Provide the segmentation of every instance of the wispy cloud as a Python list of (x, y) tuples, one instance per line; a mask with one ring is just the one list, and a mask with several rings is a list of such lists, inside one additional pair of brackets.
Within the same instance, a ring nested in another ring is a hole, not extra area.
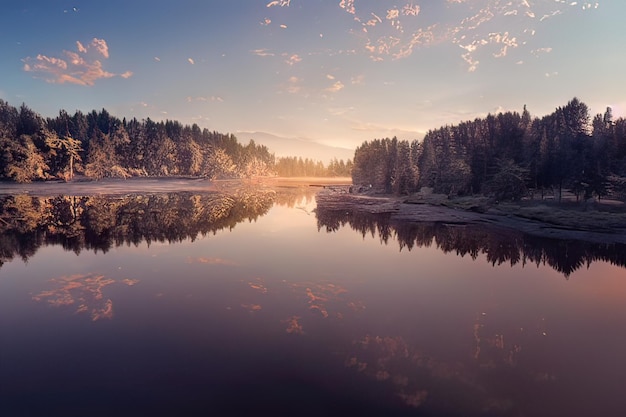
[(468, 64), (468, 69), (467, 67), (468, 72), (475, 72), (478, 67), (479, 61), (473, 58), (472, 54), (468, 52), (462, 55), (463, 60)]
[(288, 80), (286, 88), (286, 91), (291, 94), (295, 94), (299, 93), (302, 89), (301, 82), (302, 84), (302, 80), (297, 77), (293, 76), (288, 79)]
[(592, 8), (596, 9), (599, 7), (599, 3), (597, 2), (593, 3), (587, 3), (583, 4), (582, 9), (584, 10), (588, 10)]
[(292, 66), (302, 61), (302, 59), (299, 55), (295, 54), (293, 55), (292, 55), (285, 61), (288, 65)]
[[(480, 60), (486, 62), (490, 59), (508, 57), (512, 50), (526, 46), (529, 38), (549, 24), (546, 20), (575, 9), (587, 10), (598, 7), (598, 2), (584, 2), (568, 0), (544, 0), (540, 1), (518, 0), (446, 0), (451, 15), (459, 16), (457, 21), (441, 21), (428, 10), (424, 10), (413, 1), (405, 0), (382, 2), (367, 2), (352, 0), (339, 0), (335, 3), (341, 12), (351, 14), (354, 26), (347, 31), (355, 37), (360, 44), (360, 49), (348, 51), (344, 50), (330, 50), (332, 54), (363, 53), (375, 61), (406, 59), (417, 50), (442, 44), (453, 44), (461, 46), (464, 50), (458, 54), (467, 66), (468, 71), (477, 71)], [(289, 0), (277, 0), (268, 2), (266, 7), (287, 7), (291, 5)], [(268, 17), (268, 24), (273, 20)], [(488, 50), (488, 55), (482, 51)], [(280, 26), (285, 28), (286, 24)]]
[(332, 107), (327, 109), (328, 113), (333, 116), (343, 116), (350, 113), (354, 112), (355, 108), (352, 106), (348, 106), (350, 107)]
[(562, 14), (563, 12), (559, 10), (555, 10), (555, 11), (550, 12), (552, 13), (544, 14), (540, 19), (540, 21), (543, 21), (552, 17)]
[(208, 96), (210, 97), (199, 96), (195, 97), (189, 96), (187, 98), (186, 96), (186, 101), (190, 103), (195, 101), (196, 102), (222, 102), (225, 100), (220, 96)]
[(108, 46), (105, 40), (96, 38), (94, 38), (91, 43), (90, 46), (92, 46), (97, 49), (100, 54), (105, 58), (109, 58)]
[(214, 265), (230, 265), (232, 266), (237, 263), (231, 260), (222, 258), (206, 257), (198, 257), (196, 258), (190, 257), (187, 258), (187, 263), (194, 263)]
[[(446, 0), (447, 16), (456, 16), (453, 20), (443, 20), (427, 8), (421, 8), (417, 1), (403, 0), (389, 0), (385, 2), (370, 2), (351, 0), (336, 0), (334, 4), (339, 13), (351, 15), (346, 20), (350, 26), (345, 31), (355, 38), (355, 48), (341, 49), (331, 47), (323, 52), (332, 55), (364, 55), (375, 61), (398, 60), (405, 59), (421, 49), (434, 47), (456, 45), (462, 49), (457, 52), (459, 61), (469, 73), (478, 71), (479, 67), (490, 63), (495, 59), (510, 60), (511, 66), (521, 62), (523, 54), (537, 55), (551, 52), (550, 48), (531, 49), (531, 38), (556, 22), (554, 17), (563, 14), (598, 8), (598, 2), (563, 0), (543, 0), (539, 1), (519, 0)], [(291, 0), (276, 0), (265, 3), (267, 7), (276, 9), (267, 11), (268, 16), (260, 24), (267, 25), (271, 24), (286, 29), (288, 22), (283, 11), (278, 9), (291, 6)], [(289, 52), (270, 52), (266, 48), (249, 51), (257, 56), (281, 56), (289, 66), (297, 65), (306, 54)], [(344, 84), (329, 87), (323, 91), (339, 91)], [(292, 84), (287, 91), (300, 91), (300, 87)]]
[(267, 4), (266, 7), (272, 7), (276, 6), (283, 7), (287, 7), (290, 5), (290, 1), (292, 0), (274, 0), (276, 1), (272, 1)]
[(276, 54), (264, 48), (260, 48), (262, 49), (257, 49), (249, 51), (254, 55), (255, 55), (263, 57), (269, 56), (273, 56)]
[[(51, 289), (42, 291), (32, 296), (32, 299), (37, 302), (46, 302), (49, 306), (56, 307), (68, 307), (74, 309), (77, 314), (82, 313), (89, 313), (93, 322), (102, 319), (113, 319), (113, 303), (111, 299), (104, 296), (103, 291), (104, 288), (119, 281), (97, 274), (90, 273), (86, 274), (79, 274), (50, 279)], [(120, 282), (131, 287), (140, 281), (126, 278)]]
[(341, 0), (339, 5), (342, 8), (348, 13), (353, 14), (355, 14), (356, 10), (354, 4), (354, 0)]
[(86, 45), (77, 40), (76, 45), (76, 51), (63, 51), (61, 57), (57, 57), (40, 54), (33, 58), (29, 57), (23, 59), (23, 70), (35, 74), (35, 76), (45, 79), (47, 82), (60, 84), (67, 83), (89, 86), (93, 86), (97, 80), (105, 78), (110, 78), (118, 76), (127, 79), (133, 75), (132, 71), (127, 71), (121, 74), (112, 73), (104, 69), (101, 60), (109, 58), (109, 47), (104, 39), (93, 38), (91, 42)]
[(543, 47), (545, 48), (540, 48), (532, 50), (531, 53), (533, 55), (538, 57), (540, 55), (552, 52), (552, 48), (550, 47)]
[(360, 74), (351, 78), (351, 84), (354, 85), (360, 85), (364, 83), (365, 79), (365, 75), (361, 74)]
[(329, 92), (334, 93), (341, 91), (345, 86), (344, 85), (341, 81), (336, 81), (332, 86), (327, 88), (325, 91)]

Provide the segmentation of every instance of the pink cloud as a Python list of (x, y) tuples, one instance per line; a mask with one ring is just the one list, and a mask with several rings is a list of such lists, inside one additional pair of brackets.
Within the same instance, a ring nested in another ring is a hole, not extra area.
[(96, 48), (99, 53), (106, 58), (109, 58), (108, 46), (105, 40), (101, 39), (94, 38), (91, 43), (90, 46)]
[(302, 59), (299, 55), (295, 54), (291, 56), (285, 61), (288, 65), (292, 66), (302, 61)]
[(87, 51), (87, 50), (80, 41), (76, 41), (78, 51), (82, 53), (86, 53)]
[(276, 1), (272, 1), (267, 4), (266, 7), (272, 7), (276, 6), (283, 7), (288, 7), (290, 4), (290, 0), (274, 0)]
[(110, 78), (118, 76), (125, 79), (130, 78), (133, 74), (130, 70), (120, 74), (116, 74), (105, 70), (102, 63), (97, 57), (109, 58), (109, 51), (107, 43), (104, 39), (93, 38), (91, 42), (86, 45), (77, 40), (76, 45), (76, 51), (69, 51), (65, 50), (61, 53), (63, 58), (38, 54), (35, 58), (29, 57), (23, 59), (24, 65), (22, 70), (33, 73), (38, 77), (45, 79), (47, 82), (61, 84), (67, 83), (88, 86), (93, 86), (97, 80), (101, 79)]

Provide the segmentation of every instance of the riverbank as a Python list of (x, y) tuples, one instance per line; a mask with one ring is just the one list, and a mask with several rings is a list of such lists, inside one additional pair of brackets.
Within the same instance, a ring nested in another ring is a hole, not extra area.
[(18, 195), (23, 194), (37, 196), (76, 195), (122, 195), (140, 193), (177, 192), (182, 191), (203, 192), (226, 191), (236, 190), (243, 187), (300, 187), (317, 186), (321, 187), (350, 184), (352, 180), (348, 177), (258, 177), (248, 179), (211, 180), (201, 177), (133, 177), (128, 179), (114, 178), (109, 178), (101, 180), (66, 181), (53, 181), (25, 183), (0, 182), (0, 195)]
[(613, 202), (582, 204), (549, 202), (540, 200), (533, 200), (516, 203), (498, 203), (482, 197), (466, 197), (449, 199), (445, 196), (434, 194), (418, 194), (403, 197), (357, 194), (351, 194), (347, 192), (325, 191), (317, 195), (318, 206), (331, 210), (346, 210), (373, 214), (386, 213), (392, 222), (430, 222), (461, 226), (466, 225), (481, 225), (493, 228), (513, 229), (536, 237), (566, 240), (578, 240), (599, 243), (626, 243), (626, 208), (622, 202)]
[(53, 182), (39, 182), (24, 184), (0, 183), (0, 195), (30, 195), (34, 196), (79, 195), (123, 195), (143, 193), (188, 192), (220, 192), (231, 193), (242, 189), (259, 187), (277, 190), (306, 189), (312, 195), (317, 194), (318, 204), (328, 209), (347, 210), (368, 213), (389, 213), (393, 221), (428, 222), (456, 225), (472, 224), (517, 230), (530, 235), (547, 238), (577, 240), (601, 243), (626, 243), (626, 205), (619, 201), (606, 201), (590, 203), (558, 202), (546, 200), (531, 200), (513, 203), (497, 203), (485, 197), (462, 197), (449, 199), (446, 195), (419, 193), (401, 197), (386, 195), (350, 194), (351, 179), (347, 177), (288, 177), (259, 177), (250, 179), (210, 180), (203, 178), (173, 177), (139, 177), (126, 179), (109, 179), (97, 181)]

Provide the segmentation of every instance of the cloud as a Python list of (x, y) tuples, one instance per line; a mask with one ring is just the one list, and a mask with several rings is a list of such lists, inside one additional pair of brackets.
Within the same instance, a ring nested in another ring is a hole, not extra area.
[(592, 8), (596, 9), (599, 7), (599, 3), (597, 2), (594, 3), (596, 4), (588, 3), (583, 4), (582, 9), (583, 10), (588, 10)]
[(261, 49), (257, 49), (249, 51), (254, 55), (255, 55), (263, 57), (269, 56), (273, 56), (276, 54), (272, 52), (271, 53), (268, 49), (262, 48)]
[(285, 61), (288, 65), (292, 66), (302, 61), (302, 59), (299, 55), (295, 54), (291, 56)]
[[(460, 16), (457, 21), (436, 20), (412, 2), (367, 3), (343, 0), (339, 5), (343, 10), (354, 15), (355, 28), (349, 32), (362, 42), (363, 51), (375, 61), (406, 59), (417, 49), (450, 43), (458, 45), (466, 50), (459, 54), (469, 71), (477, 71), (480, 53), (481, 60), (486, 60), (482, 49), (492, 49), (490, 55), (494, 58), (507, 57), (513, 48), (518, 48), (526, 44), (526, 40), (546, 24), (545, 20), (564, 13), (564, 4), (580, 7), (585, 11), (597, 5), (588, 2), (564, 1), (545, 1), (511, 0), (506, 2), (499, 0), (447, 0), (450, 16)], [(429, 20), (429, 26), (424, 25), (425, 18)]]
[(186, 101), (190, 103), (195, 101), (198, 102), (210, 102), (208, 101), (215, 102), (222, 102), (225, 100), (220, 96), (211, 96), (207, 97), (199, 96), (195, 97), (190, 96), (186, 97)]
[(351, 78), (351, 84), (354, 85), (360, 85), (364, 83), (365, 79), (365, 75), (361, 74)]
[[(530, 38), (550, 24), (547, 20), (560, 14), (573, 13), (578, 9), (587, 10), (598, 7), (598, 3), (572, 0), (543, 0), (539, 1), (519, 0), (446, 0), (448, 10), (443, 18), (435, 14), (429, 9), (422, 9), (415, 1), (401, 0), (382, 2), (370, 2), (351, 0), (336, 0), (334, 4), (339, 13), (350, 15), (346, 32), (356, 40), (357, 47), (348, 49), (327, 49), (330, 55), (362, 54), (368, 56), (374, 61), (397, 60), (409, 58), (418, 49), (434, 47), (441, 45), (457, 45), (465, 49), (457, 54), (469, 72), (476, 71), (480, 60), (481, 65), (495, 59), (509, 57), (513, 49), (528, 48)], [(290, 1), (277, 0), (266, 3), (267, 7), (290, 7)], [(270, 15), (266, 20), (268, 24), (279, 17)], [(279, 26), (285, 28), (289, 21)], [(511, 59), (511, 65), (518, 61)]]
[(540, 18), (540, 22), (555, 16), (562, 14), (562, 11), (558, 10), (554, 10), (556, 11), (552, 11), (551, 13), (545, 14)]
[(290, 0), (274, 0), (276, 1), (272, 1), (267, 4), (266, 7), (272, 7), (276, 6), (283, 7), (288, 7), (290, 4)]
[(92, 41), (91, 46), (95, 47), (100, 54), (105, 58), (109, 58), (108, 46), (106, 42), (102, 39), (94, 38)]
[(27, 72), (31, 72), (51, 83), (63, 84), (68, 83), (89, 86), (93, 86), (97, 80), (105, 78), (110, 78), (118, 76), (127, 79), (133, 75), (132, 71), (127, 71), (121, 74), (117, 74), (109, 72), (104, 69), (99, 57), (106, 59), (110, 57), (107, 42), (103, 39), (94, 38), (89, 44), (85, 45), (79, 41), (76, 42), (76, 52), (72, 51), (62, 51), (62, 57), (47, 56), (42, 54), (37, 55), (35, 58), (29, 57), (23, 59), (23, 70)]
[(214, 265), (235, 265), (237, 264), (233, 261), (228, 259), (221, 258), (205, 257), (200, 257), (196, 258), (188, 257), (187, 259), (187, 263), (196, 263)]
[(303, 328), (301, 323), (300, 322), (301, 317), (299, 316), (293, 316), (289, 318), (282, 321), (282, 322), (287, 324), (287, 326), (285, 330), (287, 333), (294, 334), (304, 334)]
[(471, 53), (467, 53), (462, 55), (463, 60), (468, 64), (468, 72), (475, 72), (478, 67), (478, 65), (480, 61), (476, 60), (472, 57)]
[(354, 14), (355, 14), (356, 10), (354, 4), (354, 0), (341, 0), (339, 6), (344, 9), (347, 13)]
[(296, 94), (300, 92), (302, 88), (301, 85), (301, 81), (302, 80), (297, 77), (293, 76), (288, 79), (288, 80), (286, 91), (291, 94)]
[(348, 107), (337, 107), (329, 108), (327, 109), (328, 113), (332, 115), (333, 116), (343, 116), (347, 114), (351, 113), (355, 111), (355, 109), (352, 105)]
[(545, 48), (540, 48), (532, 50), (531, 53), (533, 55), (537, 57), (542, 54), (552, 52), (552, 48), (550, 47), (543, 47)]
[[(90, 313), (92, 321), (96, 321), (105, 318), (109, 319), (113, 318), (113, 304), (111, 299), (104, 297), (103, 288), (117, 282), (114, 279), (108, 278), (103, 275), (91, 274), (75, 274), (77, 275), (65, 276), (49, 280), (53, 289), (42, 291), (31, 297), (35, 302), (44, 302), (53, 307), (66, 307), (70, 306), (75, 309), (75, 313)], [(137, 280), (126, 279), (121, 282), (129, 286), (136, 284)]]
[(343, 83), (340, 81), (336, 81), (333, 85), (325, 90), (326, 91), (333, 93), (340, 91), (345, 87)]
[(80, 41), (76, 41), (77, 46), (77, 50), (82, 53), (87, 53), (87, 49), (84, 47)]

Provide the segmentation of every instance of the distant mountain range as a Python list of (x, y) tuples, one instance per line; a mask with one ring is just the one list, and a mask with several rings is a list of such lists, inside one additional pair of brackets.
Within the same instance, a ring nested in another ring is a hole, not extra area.
[(251, 138), (255, 143), (264, 145), (277, 157), (284, 157), (293, 156), (312, 159), (318, 161), (322, 161), (325, 165), (334, 158), (345, 161), (354, 157), (354, 149), (325, 145), (309, 139), (283, 137), (264, 132), (243, 132), (235, 132), (235, 134), (240, 144), (247, 144)]

